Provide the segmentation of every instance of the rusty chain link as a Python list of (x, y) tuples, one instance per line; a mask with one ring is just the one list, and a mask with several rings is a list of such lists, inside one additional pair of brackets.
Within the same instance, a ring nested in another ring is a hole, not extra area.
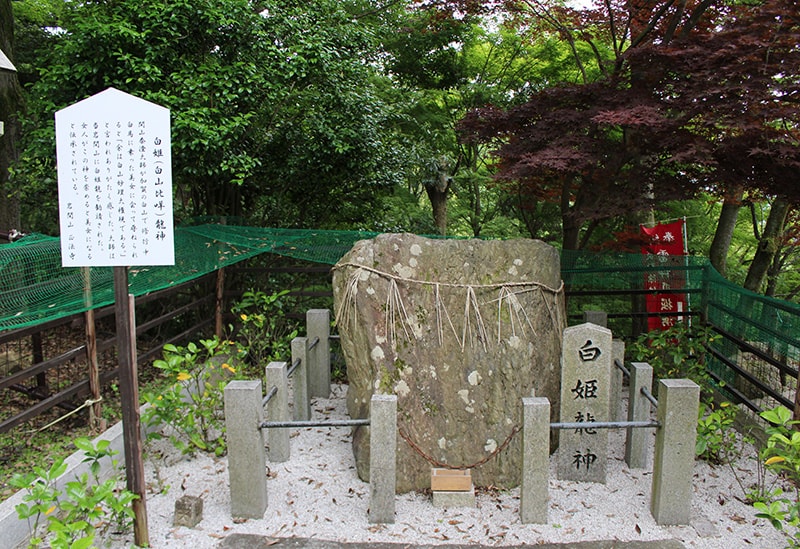
[(515, 435), (520, 431), (520, 427), (515, 425), (508, 436), (501, 445), (500, 445), (492, 452), (480, 460), (470, 465), (462, 465), (458, 466), (445, 463), (437, 460), (428, 454), (416, 443), (409, 436), (402, 428), (398, 428), (399, 434), (413, 450), (429, 463), (437, 467), (455, 470), (461, 470), (472, 469), (480, 466), (488, 462), (505, 449), (510, 443)]

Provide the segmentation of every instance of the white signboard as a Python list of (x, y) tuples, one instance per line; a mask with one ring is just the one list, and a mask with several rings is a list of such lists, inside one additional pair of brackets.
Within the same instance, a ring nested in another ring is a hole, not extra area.
[(173, 228), (170, 117), (170, 110), (109, 87), (104, 91), (55, 113), (62, 265), (66, 267), (81, 266), (142, 266), (174, 264), (174, 232)]

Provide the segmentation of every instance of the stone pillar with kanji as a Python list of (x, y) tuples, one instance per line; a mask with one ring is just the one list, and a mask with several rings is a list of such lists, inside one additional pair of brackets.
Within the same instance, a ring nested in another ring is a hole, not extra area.
[(612, 332), (606, 328), (590, 323), (565, 328), (563, 335), (562, 368), (560, 419), (562, 423), (586, 424), (583, 427), (559, 430), (558, 478), (568, 480), (605, 483), (608, 457), (608, 430), (592, 428), (592, 423), (609, 421), (609, 401), (611, 393), (612, 343)]

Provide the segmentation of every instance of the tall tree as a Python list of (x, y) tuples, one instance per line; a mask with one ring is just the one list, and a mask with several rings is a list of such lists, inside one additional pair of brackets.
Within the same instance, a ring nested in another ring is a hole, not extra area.
[(744, 288), (756, 292), (761, 292), (768, 272), (772, 266), (777, 255), (781, 248), (786, 222), (791, 206), (788, 200), (784, 198), (776, 198), (771, 205), (769, 215), (763, 229), (757, 236), (758, 246), (745, 279)]
[[(770, 0), (758, 6), (728, 6), (722, 2), (651, 2), (644, 4), (607, 2), (603, 27), (569, 10), (549, 10), (562, 20), (577, 20), (588, 37), (602, 36), (616, 54), (604, 67), (604, 78), (598, 82), (545, 90), (533, 96), (528, 104), (508, 111), (484, 110), (468, 119), (464, 126), (469, 137), (486, 140), (497, 139), (500, 174), (505, 179), (519, 181), (531, 188), (533, 195), (561, 203), (565, 249), (580, 246), (579, 232), (591, 221), (647, 207), (664, 199), (687, 197), (701, 189), (733, 181), (734, 174), (748, 173), (745, 186), (775, 189), (779, 173), (784, 173), (798, 162), (796, 108), (792, 113), (790, 97), (795, 97), (799, 33), (793, 1)], [(525, 2), (539, 9), (543, 3)]]
[[(9, 178), (9, 169), (18, 156), (19, 125), (18, 112), (22, 105), (21, 89), (17, 75), (15, 71), (0, 69), (0, 120), (4, 125), (4, 135), (0, 136), (0, 231), (8, 231), (12, 229), (21, 229), (19, 203), (14, 195)], [(0, 48), (13, 63), (14, 57), (14, 30), (11, 0), (0, 0)]]
[(743, 186), (739, 184), (735, 184), (733, 188), (723, 190), (723, 202), (719, 218), (713, 240), (709, 249), (709, 259), (711, 263), (719, 273), (725, 276), (727, 269), (727, 262), (728, 252), (730, 248), (738, 215), (742, 205), (744, 190)]
[(201, 215), (246, 215), (268, 225), (316, 225), (335, 218), (357, 221), (369, 207), (369, 197), (393, 181), (391, 151), (382, 146), (383, 106), (372, 87), (377, 69), (374, 33), (355, 16), (374, 3), (323, 1), (301, 4), (286, 0), (204, 0), (197, 2), (144, 0), (140, 2), (69, 2), (30, 93), (31, 113), (24, 154), (17, 171), (19, 186), (36, 194), (24, 196), (33, 201), (54, 193), (53, 162), (53, 111), (112, 86), (172, 109), (173, 176), (177, 219)]

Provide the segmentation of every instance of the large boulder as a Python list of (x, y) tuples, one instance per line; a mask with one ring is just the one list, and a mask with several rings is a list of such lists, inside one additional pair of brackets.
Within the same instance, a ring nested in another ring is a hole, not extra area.
[[(398, 395), (397, 492), (429, 488), (431, 466), (471, 467), (475, 485), (509, 488), (520, 483), (521, 398), (533, 394), (549, 397), (554, 421), (559, 408), (561, 337), (566, 323), (558, 250), (542, 242), (526, 239), (499, 241), (430, 239), (407, 234), (387, 234), (359, 242), (334, 267), (333, 283), (336, 318), (349, 379), (348, 410), (352, 418), (368, 418), (370, 397), (375, 392)], [(368, 428), (358, 428), (354, 434), (354, 449), (359, 477), (368, 481), (369, 457)]]

